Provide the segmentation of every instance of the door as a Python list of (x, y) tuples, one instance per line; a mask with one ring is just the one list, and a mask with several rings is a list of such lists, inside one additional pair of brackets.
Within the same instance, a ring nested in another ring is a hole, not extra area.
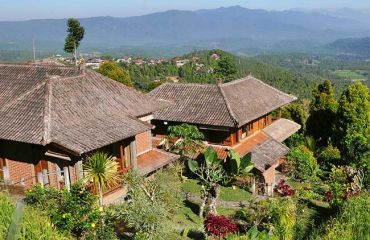
[[(34, 164), (35, 175), (36, 183), (40, 183), (40, 181), (38, 177), (39, 173), (47, 173), (49, 172), (48, 167), (48, 162), (44, 160), (40, 160), (35, 166)], [(44, 176), (43, 180), (43, 184), (49, 184), (49, 176), (47, 175), (48, 176)]]

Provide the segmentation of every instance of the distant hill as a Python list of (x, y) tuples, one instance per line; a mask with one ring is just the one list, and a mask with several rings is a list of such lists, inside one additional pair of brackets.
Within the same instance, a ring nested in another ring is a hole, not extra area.
[(343, 39), (337, 40), (325, 46), (325, 50), (329, 52), (334, 54), (351, 55), (357, 55), (360, 57), (370, 57), (370, 37), (365, 37), (367, 38), (355, 38)]
[[(276, 48), (285, 47), (287, 51), (291, 45), (296, 49), (300, 42), (304, 40), (314, 46), (327, 43), (340, 38), (355, 37), (363, 37), (368, 28), (359, 21), (317, 13), (307, 13), (296, 11), (277, 11), (253, 10), (237, 6), (233, 7), (193, 11), (181, 11), (175, 10), (134, 17), (119, 18), (115, 17), (96, 17), (79, 19), (86, 30), (86, 36), (82, 44), (82, 49), (97, 50), (104, 50), (115, 49), (122, 50), (139, 48), (154, 52), (169, 46), (180, 50), (173, 54), (200, 49), (219, 48), (234, 52), (251, 53), (260, 52)], [(66, 19), (46, 19), (40, 20), (5, 22), (0, 22), (0, 50), (32, 50), (32, 39), (36, 40), (37, 50), (42, 51), (62, 51), (65, 35)], [(290, 42), (295, 42), (295, 44), (285, 44)]]

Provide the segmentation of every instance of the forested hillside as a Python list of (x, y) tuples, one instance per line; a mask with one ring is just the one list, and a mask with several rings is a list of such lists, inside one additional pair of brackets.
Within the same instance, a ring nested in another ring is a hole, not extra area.
[[(216, 50), (195, 52), (157, 64), (150, 65), (148, 64), (139, 65), (131, 64), (122, 64), (122, 67), (126, 69), (130, 74), (131, 79), (134, 81), (136, 87), (143, 90), (150, 90), (157, 85), (165, 81), (170, 77), (177, 77), (180, 82), (193, 83), (215, 83), (219, 77), (217, 70), (220, 61), (224, 58), (228, 59), (235, 68), (237, 73), (232, 74), (230, 78), (224, 80), (225, 82), (236, 79), (241, 78), (250, 74), (283, 91), (294, 94), (302, 98), (309, 97), (313, 83), (299, 74), (295, 74), (285, 69), (266, 64), (251, 58), (239, 57), (223, 51)], [(181, 66), (177, 66), (176, 61), (185, 60), (185, 64)], [(220, 59), (212, 57), (213, 54), (217, 55)]]

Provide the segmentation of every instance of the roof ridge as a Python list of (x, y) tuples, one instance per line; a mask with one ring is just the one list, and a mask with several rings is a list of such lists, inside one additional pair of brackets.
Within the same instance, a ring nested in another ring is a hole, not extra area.
[(53, 65), (41, 64), (21, 63), (12, 63), (0, 62), (0, 66), (5, 66), (22, 67), (31, 67), (48, 68), (58, 68), (71, 69), (75, 69), (75, 67), (68, 66), (64, 65)]
[(238, 126), (238, 121), (236, 117), (234, 112), (233, 112), (229, 103), (227, 100), (226, 96), (221, 86), (222, 85), (216, 85), (226, 105), (226, 107), (228, 111), (229, 115), (230, 113), (231, 118), (236, 126)]
[(50, 143), (51, 139), (50, 140), (51, 132), (51, 104), (52, 90), (52, 86), (51, 82), (53, 79), (60, 78), (55, 76), (50, 76), (46, 81), (45, 83), (44, 94), (45, 103), (44, 101), (43, 121), (43, 136), (41, 142), (44, 145)]
[(291, 94), (286, 93), (282, 91), (281, 90), (274, 87), (268, 84), (263, 81), (258, 79), (251, 75), (248, 75), (250, 76), (244, 78), (244, 80), (247, 80), (247, 78), (251, 78), (258, 81), (262, 84), (282, 94), (287, 96), (292, 97), (295, 99), (297, 99), (297, 97)]

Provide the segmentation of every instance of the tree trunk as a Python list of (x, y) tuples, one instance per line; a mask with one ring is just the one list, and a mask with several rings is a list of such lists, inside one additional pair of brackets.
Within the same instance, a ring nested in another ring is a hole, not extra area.
[(74, 41), (74, 53), (75, 65), (78, 66), (77, 59), (77, 51), (76, 44)]
[(210, 193), (209, 194), (209, 211), (208, 213), (213, 215), (217, 215), (216, 202), (220, 194), (220, 185), (216, 184), (214, 184), (211, 189)]
[(98, 186), (99, 196), (99, 205), (102, 206), (103, 204), (103, 193), (102, 186), (100, 182), (98, 182)]
[(203, 196), (202, 199), (202, 203), (200, 204), (199, 211), (199, 217), (201, 217), (202, 219), (204, 212), (205, 206), (208, 198), (207, 195), (207, 193), (204, 186), (202, 186), (202, 192)]

